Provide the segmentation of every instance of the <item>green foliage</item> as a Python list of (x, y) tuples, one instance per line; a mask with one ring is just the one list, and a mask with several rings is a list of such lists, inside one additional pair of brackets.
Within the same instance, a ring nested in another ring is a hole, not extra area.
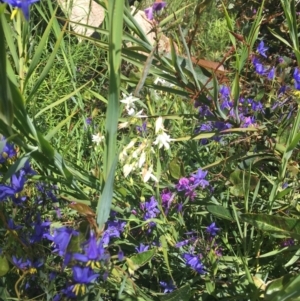
[[(279, 57), (279, 52), (264, 60), (255, 49), (261, 36), (261, 25), (265, 23), (263, 0), (252, 20), (243, 26), (235, 22), (236, 10), (232, 14), (229, 3), (214, 1), (168, 2), (169, 6), (155, 16), (156, 21), (152, 23), (156, 40), (163, 33), (170, 37), (170, 54), (163, 54), (150, 44), (140, 25), (120, 0), (99, 2), (107, 15), (102, 27), (94, 29), (101, 38), (85, 37), (79, 42), (75, 34), (66, 31), (67, 25), (59, 22), (59, 10), (54, 8), (50, 0), (35, 7), (35, 18), (28, 23), (22, 22), (20, 13), (12, 22), (4, 11), (8, 6), (0, 5), (0, 39), (5, 42), (0, 45), (0, 114), (1, 133), (18, 147), (15, 156), (1, 164), (1, 190), (9, 185), (12, 176), (19, 173), (30, 157), (37, 174), (26, 178), (26, 186), (14, 196), (27, 196), (23, 207), (1, 198), (1, 222), (0, 297), (50, 300), (69, 283), (75, 284), (71, 270), (77, 262), (76, 256), (62, 269), (64, 259), (51, 251), (51, 243), (43, 241), (26, 251), (20, 229), (12, 230), (6, 225), (10, 216), (32, 235), (34, 219), (23, 220), (25, 215), (37, 210), (43, 219), (52, 221), (51, 232), (66, 225), (79, 231), (68, 243), (66, 251), (83, 255), (87, 249), (89, 233), (94, 231), (98, 239), (105, 237), (110, 222), (115, 225), (104, 252), (112, 254), (101, 267), (91, 260), (79, 263), (81, 267), (88, 265), (101, 276), (97, 281), (73, 288), (78, 300), (162, 300), (290, 300), (299, 298), (298, 252), (299, 228), (298, 184), (299, 170), (299, 92), (295, 90), (291, 76), (296, 66), (291, 59), (276, 65), (276, 77), (268, 80), (266, 74), (258, 76), (251, 60), (258, 57), (269, 71)], [(288, 38), (271, 29), (275, 37), (294, 52), (299, 64), (298, 24), (295, 1), (282, 1), (284, 15), (289, 31)], [(25, 289), (25, 280), (31, 282), (30, 270), (19, 268), (11, 261), (14, 254), (32, 259), (45, 256), (45, 263), (36, 276), (41, 295)], [(57, 201), (62, 212), (61, 221), (54, 213), (53, 205), (44, 194), (42, 203), (35, 203), (36, 189), (31, 186), (39, 181), (57, 184)], [(222, 62), (228, 70), (219, 73), (211, 68), (195, 64), (194, 56)], [(230, 89), (227, 106), (220, 90), (225, 86)], [(117, 213), (118, 221), (124, 224), (122, 231), (117, 228), (111, 208)], [(138, 254), (134, 249), (144, 243), (149, 249)], [(284, 94), (277, 93), (284, 83), (291, 87)], [(0, 140), (1, 159), (9, 155), (2, 152), (6, 144)], [(256, 120), (249, 127), (244, 124), (251, 116)], [(54, 272), (57, 276), (47, 284), (49, 272)], [(253, 108), (260, 100), (264, 111)], [(142, 2), (141, 7), (151, 6), (151, 2)], [(199, 170), (202, 178), (196, 183)], [(181, 181), (190, 183), (186, 189)], [(132, 92), (140, 98), (131, 98)], [(245, 98), (253, 101), (245, 104)], [(241, 109), (247, 109), (247, 116)]]

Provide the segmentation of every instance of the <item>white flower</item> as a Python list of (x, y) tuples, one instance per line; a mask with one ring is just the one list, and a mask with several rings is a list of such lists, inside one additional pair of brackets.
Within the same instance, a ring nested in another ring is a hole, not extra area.
[(146, 156), (145, 152), (142, 152), (142, 153), (139, 159), (138, 163), (138, 167), (141, 168), (145, 162), (146, 160)]
[(126, 178), (131, 172), (134, 168), (134, 164), (125, 164), (123, 167), (123, 173)]
[(92, 142), (94, 142), (98, 145), (106, 138), (102, 135), (100, 135), (100, 133), (95, 134), (97, 135), (92, 135)]
[(132, 107), (130, 107), (126, 106), (127, 113), (129, 116), (133, 116), (135, 113), (135, 109)]
[(125, 104), (126, 105), (126, 109), (129, 110), (131, 108), (135, 108), (135, 106), (134, 102), (140, 99), (133, 96), (132, 95), (131, 93), (130, 95), (126, 97), (126, 96), (127, 95), (123, 94), (124, 99), (120, 100), (120, 102)]
[(163, 85), (167, 82), (165, 80), (160, 78), (161, 77), (157, 77), (154, 82), (154, 84), (158, 85), (156, 84), (161, 83), (159, 84)]
[(158, 182), (158, 180), (156, 176), (152, 174), (153, 170), (153, 168), (151, 165), (148, 170), (145, 168), (143, 168), (141, 173), (142, 175), (143, 181), (146, 183), (150, 178), (156, 182)]
[(164, 132), (162, 132), (162, 133), (158, 135), (156, 139), (153, 143), (153, 144), (158, 145), (159, 149), (163, 146), (167, 151), (170, 147), (169, 142), (172, 140), (169, 135)]
[(155, 132), (156, 134), (160, 131), (162, 130), (163, 132), (164, 128), (163, 123), (163, 119), (160, 115), (156, 121), (155, 126)]

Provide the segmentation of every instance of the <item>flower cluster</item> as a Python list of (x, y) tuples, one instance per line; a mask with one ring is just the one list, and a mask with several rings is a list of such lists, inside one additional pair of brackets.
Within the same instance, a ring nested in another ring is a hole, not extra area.
[(145, 9), (144, 11), (146, 15), (146, 16), (149, 20), (153, 20), (154, 19), (154, 15), (158, 13), (163, 9), (166, 7), (167, 3), (164, 1), (157, 1), (153, 3), (153, 5)]

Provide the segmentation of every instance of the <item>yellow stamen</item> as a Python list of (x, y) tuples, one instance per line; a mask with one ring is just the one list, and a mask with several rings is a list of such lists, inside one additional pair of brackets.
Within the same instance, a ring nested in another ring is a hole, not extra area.
[(17, 7), (16, 9), (13, 10), (11, 16), (11, 20), (13, 20), (16, 15), (18, 11)]
[(37, 269), (35, 268), (30, 268), (29, 271), (30, 274), (34, 274), (37, 273)]

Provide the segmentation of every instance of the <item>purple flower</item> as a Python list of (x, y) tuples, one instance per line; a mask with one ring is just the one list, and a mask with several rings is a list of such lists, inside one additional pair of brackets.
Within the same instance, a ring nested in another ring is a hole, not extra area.
[(136, 247), (135, 250), (139, 253), (141, 253), (147, 251), (149, 248), (149, 246), (145, 245), (142, 243), (140, 243), (139, 247)]
[(219, 92), (221, 95), (223, 99), (225, 99), (229, 98), (230, 94), (230, 90), (229, 87), (225, 86), (221, 86)]
[(94, 281), (99, 275), (95, 273), (94, 273), (92, 269), (88, 267), (84, 267), (74, 266), (72, 270), (73, 270), (73, 278), (76, 283), (81, 284), (88, 284)]
[(221, 105), (221, 109), (223, 110), (225, 109), (229, 110), (233, 107), (233, 103), (227, 99), (224, 99)]
[(275, 76), (275, 67), (272, 67), (269, 71), (267, 76), (268, 80), (273, 80)]
[(25, 163), (23, 168), (22, 169), (26, 175), (37, 175), (37, 172), (32, 169), (30, 164), (30, 160), (27, 160)]
[(203, 189), (209, 185), (209, 183), (205, 178), (208, 172), (209, 171), (203, 171), (200, 167), (195, 174), (190, 175), (194, 177), (194, 187), (201, 186), (202, 190)]
[(176, 186), (177, 191), (181, 191), (188, 190), (189, 188), (189, 183), (190, 183), (189, 179), (188, 179), (184, 177), (182, 177), (181, 179), (180, 177), (178, 184)]
[(220, 229), (216, 227), (216, 225), (214, 221), (211, 225), (206, 228), (206, 232), (211, 236), (213, 237), (217, 235), (217, 233)]
[(23, 227), (15, 224), (13, 219), (11, 218), (9, 218), (7, 222), (7, 225), (10, 230), (17, 230), (22, 228)]
[(183, 203), (178, 203), (177, 207), (177, 211), (180, 212), (182, 212), (183, 208)]
[[(25, 172), (22, 170), (20, 170), (18, 177), (15, 173), (11, 178), (11, 186), (9, 186), (1, 184), (0, 187), (0, 201), (2, 201), (6, 199), (8, 197), (14, 197), (14, 195), (22, 191), (24, 187), (26, 179), (25, 178)], [(26, 200), (26, 197), (21, 197), (23, 198), (13, 198), (13, 201), (17, 203), (21, 200), (22, 201)]]
[(211, 112), (209, 107), (206, 105), (201, 105), (199, 109), (199, 113), (201, 117), (206, 117), (213, 116), (212, 112)]
[(262, 56), (266, 58), (267, 58), (267, 55), (264, 53), (270, 48), (266, 47), (265, 46), (263, 41), (261, 41), (258, 46), (257, 48), (257, 52)]
[(155, 218), (160, 211), (157, 207), (158, 203), (156, 199), (152, 195), (149, 202), (145, 202), (143, 206), (144, 206), (144, 210), (146, 211), (144, 215), (144, 220), (149, 220), (147, 219)]
[(145, 122), (141, 125), (143, 126), (137, 126), (136, 129), (140, 134), (143, 134), (147, 132), (147, 122)]
[(264, 112), (262, 103), (258, 101), (256, 102), (257, 101), (252, 101), (251, 107), (253, 111), (258, 112)]
[(295, 68), (293, 75), (294, 80), (298, 82), (300, 82), (300, 74), (298, 66), (297, 68)]
[(88, 125), (88, 126), (92, 124), (92, 117), (88, 117), (88, 119), (87, 117), (85, 121), (86, 125)]
[(166, 214), (167, 214), (169, 209), (170, 209), (172, 201), (173, 201), (175, 194), (174, 194), (166, 188), (166, 189), (163, 190), (161, 194), (162, 204), (162, 205), (166, 210)]
[(260, 61), (255, 57), (252, 61), (253, 64), (255, 68), (256, 73), (260, 75), (264, 75), (265, 73), (264, 67)]
[(167, 283), (163, 281), (160, 281), (160, 284), (163, 289), (164, 289), (163, 293), (169, 293), (173, 291), (174, 291), (175, 287), (176, 288), (174, 284), (172, 283), (174, 282), (169, 282)]
[(73, 258), (79, 261), (84, 262), (88, 262), (89, 265), (91, 265), (92, 269), (95, 263), (95, 266), (100, 267), (98, 261), (106, 261), (109, 257), (108, 253), (105, 250), (103, 246), (103, 242), (101, 241), (98, 243), (95, 235), (93, 231), (91, 231), (89, 240), (85, 243), (85, 254), (81, 254), (77, 253), (73, 254)]
[(5, 143), (5, 144), (0, 155), (0, 164), (2, 164), (6, 162), (6, 160), (15, 156), (16, 156), (16, 151), (14, 145), (7, 142), (6, 141), (4, 137), (0, 140), (1, 141), (3, 141), (0, 143)]
[(44, 234), (44, 237), (54, 242), (55, 246), (55, 248), (54, 252), (59, 252), (57, 253), (61, 256), (64, 256), (67, 250), (68, 245), (71, 240), (72, 236), (77, 236), (79, 233), (71, 228), (67, 227), (63, 227), (55, 229), (53, 237), (52, 236), (48, 234)]
[(175, 247), (179, 248), (184, 246), (188, 244), (189, 244), (190, 240), (191, 239), (188, 239), (184, 240), (175, 244)]
[(244, 117), (243, 115), (241, 119), (242, 123), (242, 127), (245, 128), (246, 128), (254, 124), (255, 123), (255, 119), (254, 116)]
[(44, 263), (43, 259), (42, 261), (41, 259), (34, 262), (33, 262), (28, 259), (26, 259), (26, 260), (22, 258), (18, 259), (17, 257), (13, 255), (12, 258), (12, 260), (14, 264), (18, 269), (22, 270), (26, 270), (28, 269), (41, 267)]
[(192, 254), (186, 253), (184, 253), (183, 256), (186, 262), (186, 264), (196, 271), (197, 273), (201, 274), (205, 274), (204, 267), (204, 266), (201, 262), (198, 256)]
[(108, 245), (110, 241), (111, 238), (120, 237), (120, 235), (124, 230), (124, 228), (126, 224), (126, 222), (116, 220), (114, 221), (108, 221), (107, 224), (107, 228), (103, 233), (101, 241), (102, 241), (104, 245)]
[(195, 191), (194, 190), (195, 187), (190, 187), (186, 190), (185, 195), (187, 197), (192, 201), (194, 200), (197, 195)]
[(25, 260), (23, 258), (19, 258), (19, 259), (15, 256), (13, 254), (12, 259), (13, 263), (18, 269), (23, 270), (28, 269), (31, 265), (31, 261), (29, 259)]
[(160, 2), (156, 2), (150, 7), (149, 7), (146, 9), (144, 11), (146, 15), (146, 16), (149, 20), (153, 20), (154, 11), (155, 12), (159, 12), (161, 10), (167, 5), (166, 2), (162, 1)]
[(29, 9), (32, 4), (39, 1), (40, 0), (3, 0), (3, 2), (7, 3), (14, 7), (21, 9), (23, 13), (26, 20), (28, 21), (29, 19)]
[(153, 20), (153, 7), (149, 7), (144, 10), (144, 11), (146, 15), (147, 19), (152, 20)]
[(288, 182), (284, 182), (282, 185), (282, 189), (284, 189), (288, 187)]
[(51, 222), (42, 222), (40, 216), (40, 214), (37, 215), (37, 221), (32, 225), (34, 226), (33, 233), (30, 238), (30, 243), (33, 243), (40, 242), (46, 233), (48, 233)]
[(287, 247), (292, 246), (296, 243), (295, 242), (293, 238), (288, 238), (284, 240), (281, 244), (283, 247)]
[(15, 190), (11, 187), (4, 185), (0, 185), (0, 201), (3, 201), (7, 199), (7, 197), (11, 197), (14, 196), (15, 192)]
[(153, 7), (153, 10), (157, 12), (163, 9), (167, 4), (166, 2), (162, 1), (160, 2), (155, 2), (152, 7)]
[(298, 90), (300, 90), (300, 75), (299, 68), (295, 68), (293, 75), (293, 77), (295, 81), (295, 88)]
[(124, 259), (124, 252), (120, 249), (118, 253), (118, 260), (121, 261)]

